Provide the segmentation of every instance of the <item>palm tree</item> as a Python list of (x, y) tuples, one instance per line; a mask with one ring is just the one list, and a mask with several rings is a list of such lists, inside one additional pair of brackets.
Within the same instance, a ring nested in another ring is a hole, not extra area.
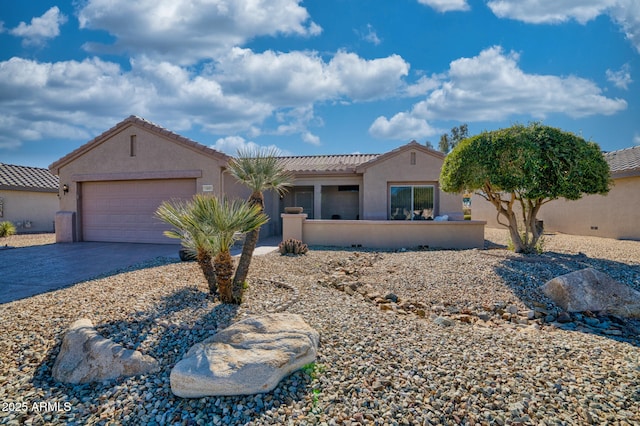
[[(251, 191), (248, 201), (250, 205), (259, 206), (261, 213), (264, 209), (264, 201), (263, 190), (274, 190), (281, 196), (285, 194), (293, 179), (293, 174), (283, 169), (278, 163), (277, 156), (279, 152), (275, 149), (245, 149), (238, 151), (237, 158), (232, 159), (229, 163), (228, 168), (229, 173), (239, 182), (247, 186)], [(246, 235), (241, 256), (239, 262), (233, 282), (233, 292), (235, 300), (241, 300), (244, 286), (248, 273), (251, 261), (259, 236), (259, 227)]]
[(198, 221), (193, 212), (193, 203), (189, 203), (179, 200), (165, 201), (158, 207), (156, 213), (157, 217), (175, 228), (164, 232), (164, 235), (181, 240), (181, 244), (186, 251), (195, 254), (196, 260), (204, 275), (211, 295), (217, 295), (217, 284), (215, 271), (212, 262), (216, 246), (215, 237), (212, 233), (207, 224)]
[(242, 234), (258, 228), (268, 221), (268, 217), (261, 212), (259, 206), (252, 206), (245, 201), (235, 200), (231, 202), (225, 199), (221, 201), (217, 198), (197, 193), (190, 202), (177, 201), (163, 202), (156, 212), (157, 217), (176, 228), (169, 231), (165, 231), (165, 235), (174, 238), (179, 238), (184, 248), (196, 253), (196, 259), (207, 280), (209, 290), (212, 295), (219, 293), (221, 300), (225, 303), (233, 303), (232, 291), (233, 260), (230, 254), (230, 248), (237, 237), (238, 233)]
[(231, 303), (240, 304), (242, 299), (234, 294), (233, 289), (234, 263), (230, 252), (230, 248), (236, 240), (239, 234), (246, 234), (258, 229), (268, 221), (268, 217), (264, 214), (259, 206), (240, 200), (229, 201), (225, 199), (221, 202), (211, 197), (201, 197), (203, 201), (199, 200), (195, 204), (203, 203), (196, 209), (205, 212), (204, 217), (216, 232), (215, 256), (213, 261), (220, 298), (223, 303)]

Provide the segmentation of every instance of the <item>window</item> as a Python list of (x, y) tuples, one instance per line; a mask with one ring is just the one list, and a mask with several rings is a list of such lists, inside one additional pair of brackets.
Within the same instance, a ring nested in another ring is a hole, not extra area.
[(429, 220), (433, 219), (434, 213), (434, 186), (428, 185), (420, 186), (416, 185), (390, 186), (390, 209), (389, 216), (391, 220)]

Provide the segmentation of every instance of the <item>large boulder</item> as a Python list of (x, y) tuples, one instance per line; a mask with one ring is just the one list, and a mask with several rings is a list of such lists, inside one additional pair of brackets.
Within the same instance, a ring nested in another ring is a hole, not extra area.
[(298, 314), (279, 313), (245, 319), (232, 325), (206, 340), (193, 346), (184, 357), (172, 370), (170, 376), (171, 390), (179, 397), (192, 398), (211, 396), (247, 395), (268, 392), (274, 389), (284, 377), (316, 359), (319, 340), (319, 333), (310, 327)]
[(75, 384), (109, 380), (124, 376), (130, 376), (158, 371), (159, 365), (157, 360), (138, 351), (127, 349), (116, 343), (99, 335), (89, 319), (79, 319), (73, 323), (64, 335), (60, 351), (53, 366), (52, 375), (56, 381)]
[(542, 286), (543, 292), (560, 307), (569, 312), (582, 312), (587, 311), (598, 312), (630, 318), (640, 318), (640, 293), (628, 286), (615, 280), (609, 276), (591, 268), (587, 268), (554, 278)]

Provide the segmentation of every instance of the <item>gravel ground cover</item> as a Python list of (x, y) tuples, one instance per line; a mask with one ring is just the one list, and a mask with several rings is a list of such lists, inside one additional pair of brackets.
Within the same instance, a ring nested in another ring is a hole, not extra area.
[[(551, 277), (591, 266), (640, 291), (640, 242), (557, 235), (545, 235), (545, 255), (521, 256), (505, 250), (507, 234), (501, 230), (486, 229), (487, 250), (439, 250), (390, 252), (312, 247), (307, 256), (291, 257), (274, 253), (254, 258), (245, 303), (238, 307), (225, 306), (207, 298), (207, 286), (196, 264), (160, 259), (128, 269), (122, 273), (0, 306), (0, 424), (143, 424), (148, 425), (269, 424), (420, 425), (424, 424), (511, 425), (640, 424), (640, 323), (592, 314), (563, 316), (537, 289)], [(170, 391), (169, 372), (190, 346), (245, 316), (283, 310), (300, 314), (321, 334), (317, 364), (288, 377), (271, 393), (243, 397), (177, 398)], [(50, 374), (64, 331), (76, 318), (89, 317), (105, 337), (159, 359), (162, 369), (155, 374), (77, 386), (55, 383)], [(7, 244), (18, 247), (23, 236), (15, 236)], [(53, 242), (50, 235), (41, 235), (44, 245)]]
[(27, 234), (13, 235), (6, 237), (0, 239), (0, 248), (7, 246), (8, 247), (24, 247), (29, 246), (40, 245), (55, 244), (55, 233), (39, 233), (37, 234)]

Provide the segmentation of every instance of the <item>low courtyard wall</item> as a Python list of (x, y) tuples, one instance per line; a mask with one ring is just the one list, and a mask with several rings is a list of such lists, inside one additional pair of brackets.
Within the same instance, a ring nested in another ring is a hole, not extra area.
[(307, 214), (282, 214), (283, 224), (283, 240), (290, 238), (298, 239), (309, 245), (317, 245), (347, 247), (361, 247), (381, 249), (422, 248), (465, 249), (484, 247), (484, 233), (485, 221), (390, 221), (364, 220), (307, 220)]

